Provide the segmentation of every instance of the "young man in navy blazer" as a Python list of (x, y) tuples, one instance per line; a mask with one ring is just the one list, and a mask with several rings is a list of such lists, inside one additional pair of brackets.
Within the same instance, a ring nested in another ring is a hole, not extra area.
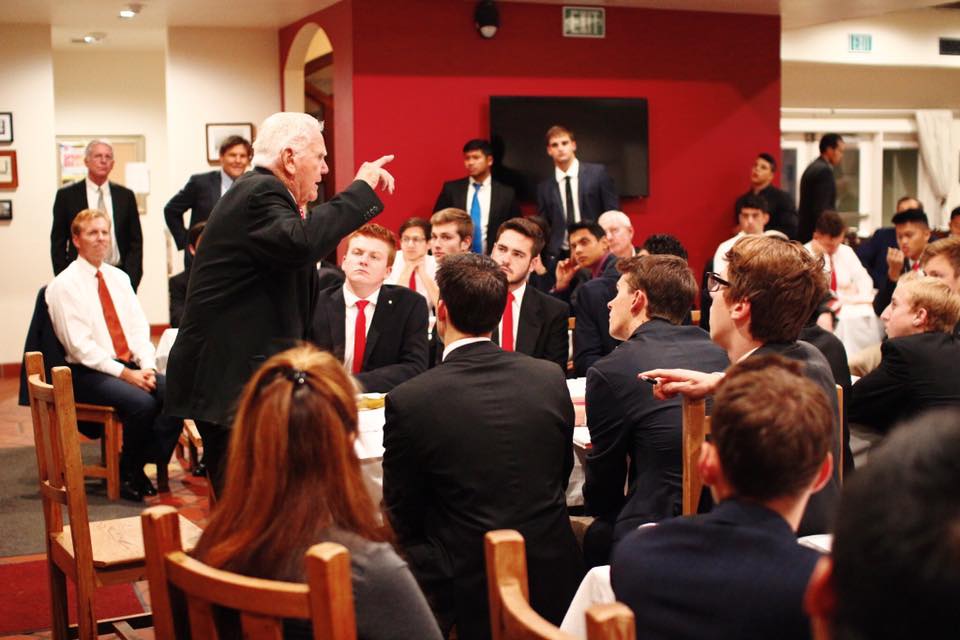
[(347, 248), (342, 263), (345, 279), (344, 285), (321, 291), (318, 297), (311, 338), (321, 348), (332, 352), (354, 374), (364, 391), (387, 393), (399, 384), (426, 370), (428, 354), (428, 311), (424, 297), (406, 287), (383, 284), (391, 270), (396, 252), (395, 240), (392, 232), (380, 225), (371, 223), (363, 226), (347, 237)]

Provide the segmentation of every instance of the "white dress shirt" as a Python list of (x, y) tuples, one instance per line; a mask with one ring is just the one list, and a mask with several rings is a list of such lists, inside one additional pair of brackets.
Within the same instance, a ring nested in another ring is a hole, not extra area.
[(579, 162), (575, 157), (566, 173), (555, 166), (555, 179), (558, 184), (560, 195), (560, 199), (564, 216), (564, 224), (566, 224), (566, 220), (565, 216), (567, 208), (566, 201), (566, 177), (570, 176), (570, 182), (573, 196), (574, 216), (574, 220), (577, 222), (581, 221), (581, 217), (579, 205), (579, 186), (578, 182)]
[(349, 284), (345, 282), (342, 289), (345, 303), (345, 331), (344, 366), (348, 371), (352, 371), (355, 340), (355, 328), (358, 312), (357, 301), (366, 300), (369, 304), (364, 308), (365, 326), (364, 338), (368, 335), (380, 292), (380, 288), (366, 298), (360, 298), (350, 289)]
[(223, 196), (226, 192), (232, 185), (234, 181), (232, 177), (230, 177), (221, 167), (220, 172), (221, 186), (220, 191), (220, 195)]
[[(514, 340), (513, 350), (516, 350), (516, 345), (518, 334), (518, 327), (520, 310), (527, 283), (525, 282), (513, 292), (514, 300), (511, 308), (512, 312), (513, 342)], [(502, 345), (503, 336), (502, 335), (502, 319), (498, 329), (498, 342)]]
[[(398, 251), (395, 256), (394, 263), (391, 269), (391, 273), (385, 280), (386, 284), (400, 285), (405, 287), (409, 285), (409, 280), (400, 283), (400, 277), (405, 268), (405, 259), (402, 252)], [(416, 291), (426, 299), (428, 309), (432, 308), (432, 304), (428, 294), (426, 286), (418, 272), (414, 271), (414, 275), (416, 284)], [(437, 264), (434, 256), (427, 254), (424, 258), (424, 268), (428, 276), (435, 281)]]
[(739, 239), (748, 235), (741, 231), (733, 237), (721, 243), (718, 247), (714, 255), (713, 267), (713, 271), (726, 279), (726, 270), (727, 264), (726, 255), (728, 252)]
[[(841, 244), (832, 256), (824, 255), (824, 269), (829, 278), (831, 266), (836, 274), (837, 296), (843, 304), (872, 303), (875, 292), (872, 279), (852, 248), (845, 244)], [(813, 240), (803, 246), (814, 255)]]
[(445, 347), (442, 357), (442, 360), (446, 360), (449, 355), (455, 350), (461, 347), (471, 344), (491, 340), (489, 337), (469, 337), (457, 340)]
[[(486, 179), (479, 183), (481, 186), (478, 193), (478, 197), (481, 214), (481, 245), (485, 250), (486, 244), (486, 239), (490, 213), (491, 193), (492, 178), (489, 174)], [(472, 204), (477, 182), (470, 177), (465, 206), (465, 210), (469, 215), (471, 212)]]
[(97, 210), (100, 196), (98, 190), (102, 190), (102, 194), (105, 208), (104, 210), (110, 221), (111, 243), (111, 249), (110, 253), (105, 260), (108, 264), (115, 266), (119, 265), (121, 258), (117, 242), (115, 227), (115, 219), (113, 211), (112, 198), (109, 186), (109, 181), (105, 181), (101, 187), (97, 185), (88, 178), (85, 178), (85, 182), (88, 208)]
[[(45, 298), (55, 333), (66, 352), (66, 360), (118, 378), (125, 367), (115, 359), (116, 355), (103, 312), (98, 290), (97, 268), (79, 256), (46, 287)], [(149, 325), (126, 273), (104, 262), (100, 268), (134, 361), (143, 369), (156, 369), (155, 350), (150, 338)]]

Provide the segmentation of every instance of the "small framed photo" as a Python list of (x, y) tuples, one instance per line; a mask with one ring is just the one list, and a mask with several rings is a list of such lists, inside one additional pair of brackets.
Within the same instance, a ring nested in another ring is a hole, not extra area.
[(254, 127), (252, 123), (207, 123), (206, 130), (207, 162), (211, 164), (217, 164), (219, 161), (219, 148), (222, 142), (229, 136), (236, 135), (243, 137), (249, 142), (253, 143)]
[(0, 200), (0, 221), (7, 220), (12, 220), (13, 215), (12, 200)]
[(16, 189), (18, 185), (18, 179), (16, 157), (16, 151), (0, 151), (0, 189)]
[(11, 143), (14, 141), (13, 132), (13, 120), (12, 113), (8, 112), (0, 112), (0, 143)]

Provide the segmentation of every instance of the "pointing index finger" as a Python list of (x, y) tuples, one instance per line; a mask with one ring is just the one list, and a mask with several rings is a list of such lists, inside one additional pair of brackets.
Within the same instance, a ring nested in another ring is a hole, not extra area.
[(386, 164), (392, 161), (396, 157), (392, 154), (382, 156), (376, 160), (371, 163), (374, 167), (381, 168)]

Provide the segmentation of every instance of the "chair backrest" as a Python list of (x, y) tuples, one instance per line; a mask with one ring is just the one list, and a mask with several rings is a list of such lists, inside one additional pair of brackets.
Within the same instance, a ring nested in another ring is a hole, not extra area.
[(38, 352), (28, 352), (26, 356), (29, 394), (38, 466), (39, 482), (47, 536), (63, 531), (63, 506), (67, 507), (74, 554), (78, 573), (81, 577), (88, 572), (91, 583), (93, 579), (93, 560), (82, 466), (71, 372), (68, 367), (55, 367), (52, 371), (52, 386), (43, 380), (43, 356)]
[(698, 464), (701, 446), (710, 432), (710, 418), (706, 414), (706, 403), (704, 399), (693, 400), (683, 397), (682, 404), (682, 507), (682, 515), (691, 515), (696, 513), (703, 487), (703, 482), (699, 472)]
[(215, 639), (220, 637), (215, 622), (215, 606), (238, 611), (244, 638), (282, 639), (282, 622), (286, 617), (312, 620), (314, 640), (356, 640), (356, 624), (349, 553), (343, 546), (332, 543), (321, 543), (312, 546), (306, 553), (307, 584), (252, 578), (211, 567), (183, 553), (176, 509), (169, 506), (156, 506), (144, 511), (141, 518), (155, 634), (158, 640), (189, 638)]
[(838, 452), (834, 456), (834, 463), (837, 467), (839, 481), (842, 485), (844, 468), (843, 469), (844, 458), (843, 435), (842, 437), (843, 430), (842, 426), (845, 422), (844, 403), (844, 394), (843, 387), (839, 384), (835, 384), (838, 403), (838, 414), (841, 426), (841, 440)]
[[(524, 539), (516, 530), (499, 530), (488, 532), (485, 536), (485, 554), (492, 640), (574, 640), (574, 637), (562, 631), (543, 618), (530, 607), (529, 601)], [(634, 616), (628, 607), (619, 603), (592, 606), (587, 612), (587, 640), (633, 640), (635, 636)]]

